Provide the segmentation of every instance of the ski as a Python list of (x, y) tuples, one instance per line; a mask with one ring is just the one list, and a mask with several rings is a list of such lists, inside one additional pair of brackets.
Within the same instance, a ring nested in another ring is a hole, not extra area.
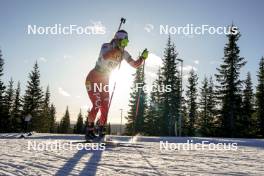
[(32, 132), (27, 132), (29, 133), (24, 133), (17, 137), (21, 139), (24, 138), (34, 135), (33, 134)]
[(98, 137), (94, 139), (86, 140), (76, 141), (70, 142), (71, 144), (86, 143), (90, 143), (105, 144), (106, 147), (134, 147), (141, 148), (141, 144), (137, 143), (127, 142), (129, 141), (124, 141), (112, 140), (111, 138), (107, 137), (100, 138)]

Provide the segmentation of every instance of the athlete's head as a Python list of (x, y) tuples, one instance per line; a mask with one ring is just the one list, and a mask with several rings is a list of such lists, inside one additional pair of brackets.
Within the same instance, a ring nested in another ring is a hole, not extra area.
[(124, 30), (120, 30), (118, 31), (117, 31), (114, 37), (114, 40), (116, 40), (117, 46), (120, 48), (125, 48), (127, 45), (129, 41), (128, 38), (128, 33)]

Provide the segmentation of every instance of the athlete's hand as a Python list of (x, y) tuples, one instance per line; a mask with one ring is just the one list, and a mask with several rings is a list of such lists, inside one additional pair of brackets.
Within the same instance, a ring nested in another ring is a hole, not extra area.
[(145, 49), (141, 54), (141, 58), (145, 60), (146, 60), (148, 56), (148, 52), (149, 53), (147, 49)]

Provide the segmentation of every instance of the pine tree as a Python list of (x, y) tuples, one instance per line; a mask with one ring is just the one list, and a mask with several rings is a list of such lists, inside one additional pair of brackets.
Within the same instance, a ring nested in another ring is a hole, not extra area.
[(158, 77), (153, 83), (153, 89), (150, 94), (150, 100), (147, 113), (145, 120), (145, 130), (146, 134), (156, 136), (160, 135), (162, 131), (161, 127), (162, 121), (162, 111), (163, 107), (161, 91), (162, 83), (162, 79), (161, 70), (159, 69), (157, 74), (158, 76)]
[(9, 82), (9, 83), (4, 96), (4, 110), (3, 108), (4, 114), (4, 122), (3, 122), (6, 128), (5, 127), (5, 131), (10, 132), (12, 131), (11, 117), (12, 109), (13, 111), (14, 94), (13, 81), (12, 78)]
[(216, 136), (216, 130), (217, 128), (216, 123), (218, 111), (217, 110), (217, 100), (215, 88), (214, 82), (212, 77), (210, 77), (208, 91), (208, 95), (207, 108), (208, 114), (210, 118), (209, 123), (211, 126), (210, 131), (211, 135), (209, 136)]
[(70, 133), (70, 117), (68, 108), (67, 106), (65, 114), (62, 118), (60, 123), (59, 132), (62, 133)]
[[(111, 135), (111, 126), (110, 122), (109, 122), (106, 129), (106, 134)], [(121, 133), (120, 135), (122, 135)]]
[(45, 133), (49, 132), (50, 128), (51, 121), (50, 106), (50, 96), (49, 85), (46, 89), (44, 100), (42, 106), (43, 106), (42, 108), (42, 112), (40, 118), (41, 123), (42, 125), (40, 127), (39, 131), (42, 132), (47, 132)]
[(56, 133), (61, 133), (61, 129), (60, 122), (62, 121), (56, 123)]
[(57, 127), (56, 120), (56, 109), (54, 105), (55, 104), (51, 104), (50, 109), (50, 123), (49, 128), (50, 126), (49, 132), (51, 133), (55, 133), (56, 131), (56, 125)]
[(43, 92), (41, 87), (40, 86), (40, 75), (39, 68), (37, 63), (34, 64), (33, 70), (29, 75), (29, 79), (27, 87), (23, 100), (24, 104), (23, 105), (23, 115), (31, 114), (32, 118), (32, 127), (31, 125), (32, 130), (40, 131), (38, 130), (41, 129), (42, 124), (41, 123), (41, 116), (43, 100)]
[(199, 101), (200, 109), (201, 109), (199, 122), (200, 128), (200, 133), (204, 136), (213, 136), (214, 134), (214, 127), (215, 109), (215, 103), (216, 105), (214, 91), (214, 86), (213, 81), (211, 76), (210, 81), (210, 83), (207, 78), (208, 77), (205, 77), (203, 83), (202, 81), (202, 85), (200, 97), (200, 103)]
[(14, 82), (11, 77), (11, 81), (10, 79), (7, 89), (5, 93), (5, 105), (7, 112), (7, 113), (10, 117), (12, 110), (14, 98), (14, 90), (13, 86)]
[[(135, 133), (144, 133), (144, 125), (145, 117), (147, 106), (147, 95), (144, 90), (143, 88), (145, 85), (144, 71), (142, 66), (137, 68), (136, 72), (134, 75), (134, 79), (133, 83), (132, 92), (130, 93), (129, 108), (128, 116), (126, 117), (127, 121), (126, 126), (126, 134), (131, 135)], [(137, 104), (138, 106), (138, 111), (137, 108)]]
[(256, 104), (257, 110), (256, 108), (257, 113), (258, 125), (258, 132), (263, 138), (264, 136), (264, 57), (262, 57), (259, 64), (258, 79), (258, 83), (256, 91)]
[(247, 77), (245, 81), (245, 87), (243, 91), (243, 95), (242, 110), (242, 117), (239, 122), (240, 123), (239, 125), (240, 129), (239, 129), (241, 138), (242, 137), (247, 137), (251, 136), (254, 130), (253, 114), (254, 112), (253, 106), (254, 101), (254, 97), (252, 85), (251, 76), (249, 72), (247, 73)]
[(84, 130), (84, 126), (82, 113), (80, 109), (79, 115), (78, 113), (78, 117), (75, 127), (74, 132), (77, 134), (83, 134)]
[[(240, 50), (237, 44), (240, 37), (240, 32), (237, 33), (231, 33), (227, 35), (228, 39), (228, 43), (226, 45), (224, 49), (224, 53), (223, 62), (220, 66), (220, 68), (217, 68), (218, 73), (215, 75), (219, 85), (217, 86), (219, 99), (221, 102), (221, 114), (220, 119), (222, 135), (229, 137), (233, 137), (237, 135), (237, 121), (241, 116), (241, 104), (242, 100), (241, 91), (242, 82), (239, 77), (240, 73), (240, 69), (247, 63), (244, 60), (244, 58), (239, 56)], [(233, 32), (235, 31), (229, 30)]]
[(182, 136), (187, 136), (188, 134), (188, 128), (189, 130), (188, 125), (188, 118), (189, 120), (188, 107), (187, 102), (185, 98), (186, 97), (182, 97)]
[(188, 121), (188, 135), (191, 136), (195, 135), (195, 126), (197, 119), (197, 108), (198, 110), (197, 100), (198, 92), (197, 94), (198, 77), (194, 71), (193, 69), (192, 69), (189, 74), (190, 75), (188, 79), (187, 92), (186, 90), (187, 103), (189, 112)]
[(162, 83), (164, 87), (169, 86), (170, 86), (171, 90), (169, 91), (165, 91), (162, 93), (163, 105), (163, 110), (162, 108), (163, 113), (161, 117), (163, 122), (159, 125), (161, 125), (162, 131), (161, 135), (175, 135), (175, 123), (176, 123), (179, 116), (180, 106), (179, 108), (180, 102), (180, 83), (179, 74), (177, 70), (177, 64), (176, 60), (178, 56), (178, 54), (176, 51), (175, 45), (171, 43), (171, 40), (169, 36), (167, 45), (165, 49), (163, 62), (163, 66), (161, 69), (162, 73), (163, 83)]
[(18, 82), (17, 87), (15, 91), (15, 95), (13, 107), (11, 114), (12, 131), (15, 132), (20, 132), (22, 129), (22, 102), (20, 94), (21, 90), (20, 86), (20, 82)]
[(4, 61), (2, 57), (2, 52), (0, 49), (0, 132), (4, 132), (5, 126), (5, 122), (4, 124), (5, 119), (4, 106), (4, 98), (5, 86), (2, 80), (2, 77), (4, 73), (3, 74), (4, 66)]
[(207, 111), (208, 105), (208, 81), (207, 77), (205, 77), (202, 83), (201, 91), (200, 96), (200, 102), (199, 102), (201, 110), (200, 115), (199, 124), (200, 122), (200, 131), (203, 136), (207, 136), (209, 132), (208, 118), (208, 109)]

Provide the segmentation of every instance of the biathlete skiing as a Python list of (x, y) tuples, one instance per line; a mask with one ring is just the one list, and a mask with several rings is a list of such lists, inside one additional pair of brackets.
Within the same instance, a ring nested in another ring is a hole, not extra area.
[[(85, 83), (88, 95), (92, 104), (92, 107), (88, 113), (87, 120), (86, 135), (85, 133), (86, 140), (93, 140), (98, 137), (98, 138), (103, 138), (105, 134), (105, 126), (107, 123), (107, 119), (110, 105), (111, 103), (112, 95), (109, 100), (109, 92), (104, 89), (99, 89), (95, 87), (101, 87), (109, 86), (109, 79), (111, 71), (115, 69), (120, 66), (121, 62), (124, 60), (132, 67), (136, 68), (142, 65), (145, 60), (148, 56), (148, 50), (146, 49), (142, 52), (141, 56), (136, 60), (132, 59), (131, 55), (125, 49), (129, 42), (128, 37), (128, 33), (124, 30), (119, 30), (122, 23), (123, 17), (121, 23), (118, 30), (115, 34), (114, 38), (109, 43), (105, 43), (101, 46), (101, 50), (98, 59), (94, 68), (87, 75)], [(96, 116), (100, 109), (100, 117), (98, 121), (98, 136), (95, 133), (95, 122)]]

